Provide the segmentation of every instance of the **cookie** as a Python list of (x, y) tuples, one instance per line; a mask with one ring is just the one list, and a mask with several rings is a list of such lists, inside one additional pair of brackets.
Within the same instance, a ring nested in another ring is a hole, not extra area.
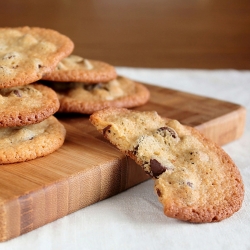
[(42, 121), (52, 115), (58, 110), (60, 104), (56, 92), (52, 90), (52, 89), (41, 84), (29, 84), (29, 85), (7, 88), (0, 89), (0, 103), (1, 107), (0, 114), (0, 127), (9, 127), (22, 126), (30, 124), (38, 123)]
[(240, 209), (244, 195), (244, 187), (240, 173), (238, 169), (226, 152), (214, 143), (206, 138), (195, 129), (187, 126), (181, 125), (177, 120), (169, 120), (161, 117), (154, 111), (143, 112), (111, 108), (96, 112), (90, 116), (90, 121), (104, 136), (108, 140), (124, 153), (136, 161), (144, 170), (148, 174), (155, 180), (155, 189), (160, 201), (163, 205), (165, 215), (185, 221), (200, 223), (220, 221), (230, 216)]
[(47, 82), (48, 86), (52, 87), (58, 94), (60, 105), (59, 112), (74, 112), (86, 114), (91, 114), (95, 111), (108, 107), (125, 107), (127, 108), (139, 106), (145, 104), (148, 100), (150, 96), (149, 90), (145, 86), (141, 84), (124, 77), (118, 76), (117, 78), (107, 83), (89, 84), (70, 82), (72, 83), (54, 82)]
[(70, 55), (59, 62), (56, 68), (52, 71), (48, 73), (43, 76), (43, 80), (57, 81), (62, 82), (84, 82), (89, 84), (101, 82), (107, 82), (112, 80), (116, 78), (117, 74), (115, 69), (113, 66), (101, 61), (89, 60), (76, 55)]
[(59, 61), (70, 54), (74, 47), (73, 42), (67, 37), (53, 30), (35, 27), (18, 27), (14, 28), (0, 28), (0, 88), (6, 88), (28, 84), (36, 81), (42, 78), (43, 75), (55, 68)]
[(21, 127), (5, 128), (0, 128), (0, 164), (4, 164), (22, 162), (35, 159), (36, 158), (48, 155), (58, 149), (63, 143), (65, 138), (66, 132), (64, 127), (53, 115), (48, 118), (40, 123), (29, 125)]

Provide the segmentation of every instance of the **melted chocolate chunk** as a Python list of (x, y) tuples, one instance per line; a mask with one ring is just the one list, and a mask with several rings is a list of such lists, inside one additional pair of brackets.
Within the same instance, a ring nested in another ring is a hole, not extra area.
[(171, 128), (166, 126), (167, 127), (162, 127), (156, 130), (161, 134), (159, 135), (166, 136), (166, 130), (169, 134), (170, 132), (170, 134), (173, 138), (177, 138), (178, 136), (174, 129)]
[(151, 171), (153, 175), (153, 177), (157, 178), (160, 175), (168, 169), (168, 168), (164, 166), (159, 162), (155, 159), (151, 159), (150, 161), (150, 165)]
[(156, 191), (158, 196), (161, 197), (162, 197), (162, 193), (161, 192), (157, 187)]
[(110, 129), (112, 125), (109, 125), (103, 129), (103, 135), (107, 134), (106, 133), (106, 132), (110, 132), (110, 130), (108, 129)]

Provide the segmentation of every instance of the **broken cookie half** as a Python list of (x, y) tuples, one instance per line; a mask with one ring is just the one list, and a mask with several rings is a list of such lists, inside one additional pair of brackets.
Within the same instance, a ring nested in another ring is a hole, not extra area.
[(224, 150), (202, 135), (196, 129), (182, 125), (177, 121), (163, 118), (153, 111), (134, 111), (122, 108), (109, 108), (95, 112), (90, 117), (90, 121), (103, 135), (107, 139), (121, 151), (137, 162), (144, 170), (148, 174), (155, 180), (155, 189), (160, 201), (163, 205), (166, 216), (192, 222), (200, 223), (220, 221), (229, 217), (241, 208), (244, 196), (244, 187), (240, 173), (238, 169), (232, 160)]

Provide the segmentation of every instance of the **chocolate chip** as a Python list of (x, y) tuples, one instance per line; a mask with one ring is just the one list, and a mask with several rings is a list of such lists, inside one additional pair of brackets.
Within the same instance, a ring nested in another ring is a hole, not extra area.
[(103, 135), (107, 134), (105, 133), (108, 132), (110, 133), (110, 130), (108, 129), (110, 129), (112, 125), (109, 125), (103, 129)]
[(151, 159), (150, 162), (150, 166), (153, 177), (157, 178), (160, 175), (168, 169), (168, 168), (164, 166), (159, 162), (155, 159)]
[(84, 84), (83, 87), (85, 90), (89, 91), (93, 90), (95, 86), (93, 85), (95, 84)]
[(193, 183), (188, 181), (187, 184), (188, 186), (192, 188), (193, 187)]
[(100, 83), (96, 83), (98, 84), (84, 84), (83, 87), (85, 90), (90, 91), (91, 91), (95, 89), (100, 89), (104, 90), (109, 91), (108, 85), (106, 84)]
[(103, 84), (102, 83), (99, 83), (95, 84), (84, 84), (83, 87), (85, 90), (90, 91), (94, 90), (95, 89), (103, 89)]
[(162, 195), (161, 191), (157, 188), (156, 191), (158, 196), (161, 197)]
[(162, 127), (157, 129), (157, 132), (159, 132), (161, 136), (162, 135), (164, 138), (166, 135), (166, 130), (169, 134), (170, 132), (170, 134), (173, 138), (177, 138), (178, 136), (174, 129), (171, 128), (166, 126), (167, 127)]
[(136, 155), (138, 151), (139, 145), (139, 144), (136, 146), (135, 146), (132, 152), (135, 156)]
[(22, 97), (21, 92), (19, 90), (15, 89), (14, 91), (13, 89), (13, 93), (18, 97)]

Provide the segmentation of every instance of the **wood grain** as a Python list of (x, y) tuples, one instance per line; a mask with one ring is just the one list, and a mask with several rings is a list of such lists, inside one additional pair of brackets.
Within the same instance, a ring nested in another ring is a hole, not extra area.
[[(28, 232), (82, 208), (119, 193), (148, 179), (143, 170), (131, 160), (127, 158), (104, 139), (89, 122), (88, 116), (73, 114), (58, 115), (58, 119), (65, 125), (67, 132), (65, 143), (59, 150), (45, 157), (22, 163), (5, 165), (0, 166), (0, 241), (5, 241)], [(154, 86), (146, 85), (152, 94), (149, 102), (137, 110), (156, 110), (160, 115), (178, 120), (185, 124), (196, 127), (213, 140), (222, 145), (240, 137), (244, 130), (245, 120), (245, 109), (239, 105), (227, 102)]]
[(114, 0), (105, 1), (89, 0), (45, 0), (41, 1), (21, 0), (0, 1), (0, 26), (36, 26), (55, 29), (71, 38), (75, 44), (75, 53), (87, 58), (105, 61), (116, 66), (175, 68), (201, 68), (216, 69), (221, 68), (250, 69), (250, 7), (249, 0), (201, 0), (197, 1), (173, 0), (125, 0), (118, 1)]

